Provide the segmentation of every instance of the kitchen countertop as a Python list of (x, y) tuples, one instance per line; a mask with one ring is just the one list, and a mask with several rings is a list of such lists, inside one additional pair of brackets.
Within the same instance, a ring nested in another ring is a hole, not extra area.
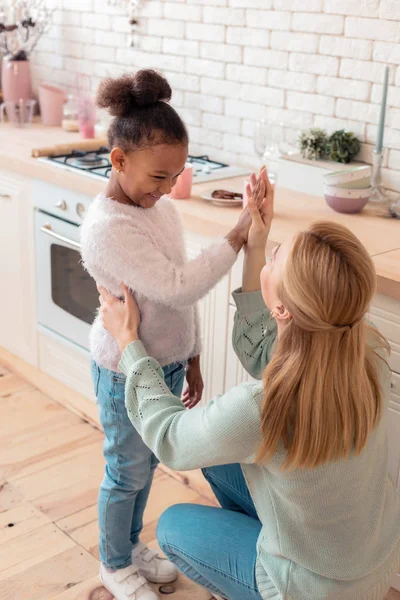
[[(378, 292), (400, 299), (400, 221), (375, 217), (367, 207), (362, 213), (355, 215), (345, 215), (334, 212), (326, 204), (323, 198), (285, 189), (278, 186), (276, 194), (275, 215), (270, 234), (271, 242), (278, 243), (317, 220), (331, 220), (348, 226), (361, 240), (374, 260), (378, 277)], [(30, 128), (16, 128), (6, 124), (0, 124), (0, 168), (16, 172), (26, 177), (39, 179), (82, 194), (94, 196), (104, 190), (105, 181), (88, 177), (61, 169), (39, 161), (31, 156), (32, 149), (81, 141), (80, 134), (65, 132), (60, 128), (50, 128), (35, 122)], [(223, 236), (236, 222), (240, 209), (223, 208), (208, 204), (200, 198), (201, 194), (206, 193), (218, 187), (242, 191), (243, 185), (243, 177), (194, 185), (191, 200), (174, 201), (186, 228), (196, 233), (209, 236)]]

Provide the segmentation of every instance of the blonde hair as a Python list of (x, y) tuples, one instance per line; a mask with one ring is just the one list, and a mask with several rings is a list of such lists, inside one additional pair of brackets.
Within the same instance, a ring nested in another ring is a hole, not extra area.
[[(275, 353), (264, 373), (264, 394), (261, 412), (262, 422), (262, 442), (256, 461), (261, 464), (269, 460), (283, 443), (287, 456), (282, 468), (314, 468), (327, 462), (347, 458), (353, 450), (358, 455), (363, 449), (371, 432), (380, 419), (382, 406), (377, 355), (373, 347), (389, 350), (388, 342), (374, 329), (368, 326), (364, 319), (376, 287), (376, 276), (373, 263), (363, 245), (346, 227), (330, 222), (318, 222), (297, 235), (284, 265), (281, 280), (278, 287), (278, 297), (292, 317), (279, 339)], [(373, 341), (372, 346), (366, 343), (367, 330), (371, 330)]]

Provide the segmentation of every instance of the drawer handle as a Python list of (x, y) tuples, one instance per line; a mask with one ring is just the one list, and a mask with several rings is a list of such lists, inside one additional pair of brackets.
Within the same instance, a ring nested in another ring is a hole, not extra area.
[(11, 196), (8, 194), (0, 193), (0, 198), (9, 199), (11, 199)]
[(54, 238), (71, 246), (80, 250), (82, 245), (72, 240), (53, 231), (50, 224), (47, 224), (42, 227), (41, 226), (41, 231)]

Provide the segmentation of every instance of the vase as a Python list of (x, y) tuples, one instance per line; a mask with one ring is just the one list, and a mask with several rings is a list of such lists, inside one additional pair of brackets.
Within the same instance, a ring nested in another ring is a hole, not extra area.
[(30, 64), (28, 60), (12, 60), (4, 56), (2, 63), (2, 88), (4, 101), (17, 102), (21, 100), (28, 100), (32, 99), (32, 90), (31, 81)]

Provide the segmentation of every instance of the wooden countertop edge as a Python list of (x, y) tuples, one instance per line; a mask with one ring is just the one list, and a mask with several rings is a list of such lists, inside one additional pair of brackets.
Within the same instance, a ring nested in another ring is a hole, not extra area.
[[(75, 192), (90, 196), (94, 196), (105, 188), (101, 180), (85, 178), (78, 174), (66, 171), (54, 166), (40, 162), (36, 159), (31, 157), (24, 157), (19, 160), (14, 160), (0, 152), (0, 167), (19, 174), (24, 177), (39, 180), (63, 187)], [(184, 210), (186, 205), (178, 200), (176, 205), (181, 205), (178, 209), (184, 226), (194, 233), (211, 237), (220, 237), (226, 234), (228, 229), (231, 225), (229, 216), (224, 224), (205, 215), (200, 217)], [(377, 264), (377, 291), (400, 301), (400, 281), (388, 277), (380, 273), (380, 269)], [(229, 209), (230, 215), (238, 214), (240, 210)], [(383, 257), (396, 249), (379, 254)], [(199, 196), (194, 195), (193, 200), (198, 200)], [(280, 242), (271, 240), (271, 244)]]

